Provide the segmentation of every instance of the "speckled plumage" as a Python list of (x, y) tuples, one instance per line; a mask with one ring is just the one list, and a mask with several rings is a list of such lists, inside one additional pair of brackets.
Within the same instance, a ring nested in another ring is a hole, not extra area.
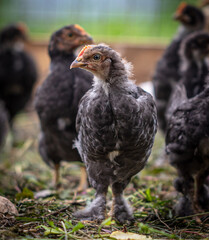
[(0, 99), (5, 102), (5, 106), (8, 112), (8, 116), (11, 124), (16, 114), (22, 110), (23, 110), (26, 105), (30, 99), (33, 87), (37, 79), (37, 71), (35, 63), (31, 56), (24, 50), (23, 46), (23, 42), (26, 37), (24, 32), (22, 28), (18, 25), (12, 25), (7, 27), (0, 32)]
[[(181, 78), (179, 82), (176, 86), (171, 95), (168, 105), (166, 113), (166, 118), (168, 119), (171, 117), (172, 113), (181, 103), (183, 101), (188, 98), (192, 98), (204, 90), (205, 84), (205, 80), (208, 74), (208, 68), (206, 60), (206, 56), (208, 55), (209, 38), (209, 34), (202, 31), (198, 31), (193, 33), (188, 36), (183, 40), (179, 51), (181, 59), (180, 67), (181, 71)], [(181, 87), (183, 83), (183, 89), (179, 90)]]
[[(86, 42), (87, 43), (92, 42), (92, 40), (88, 34), (80, 29), (77, 25), (70, 25), (59, 30), (52, 35), (49, 45), (49, 53), (51, 60), (50, 72), (43, 84), (37, 91), (35, 99), (35, 107), (39, 117), (41, 126), (41, 132), (39, 144), (39, 150), (42, 157), (45, 162), (52, 167), (59, 166), (62, 160), (69, 161), (81, 161), (80, 157), (76, 149), (72, 149), (73, 142), (76, 136), (75, 123), (79, 102), (81, 98), (91, 86), (93, 77), (92, 74), (80, 69), (69, 70), (69, 64), (75, 59), (74, 50)], [(74, 38), (68, 37), (69, 34), (74, 34)]]
[(203, 92), (191, 99), (187, 99), (180, 104), (173, 113), (173, 114), (168, 123), (168, 128), (166, 138), (166, 149), (169, 155), (170, 163), (177, 169), (179, 177), (176, 181), (175, 185), (177, 190), (183, 193), (184, 197), (190, 201), (190, 207), (187, 206), (187, 209), (193, 209), (188, 212), (184, 211), (184, 206), (178, 206), (177, 214), (186, 215), (191, 214), (191, 211), (198, 213), (200, 209), (209, 210), (209, 196), (207, 188), (204, 184), (206, 178), (209, 174), (209, 162), (208, 158), (209, 154), (209, 111), (208, 113), (209, 105), (209, 88), (203, 91)]
[(178, 177), (174, 183), (175, 189), (183, 194), (175, 207), (176, 215), (189, 215), (201, 211), (201, 209), (208, 210), (209, 206), (208, 202), (209, 198), (209, 191), (204, 183), (209, 170), (209, 161), (207, 160), (209, 152), (209, 116), (208, 112), (209, 102), (209, 85), (205, 87), (208, 74), (208, 68), (205, 59), (209, 51), (209, 34), (204, 32), (197, 32), (188, 36), (181, 45), (182, 71), (183, 76), (181, 80), (177, 85), (172, 95), (167, 115), (168, 127), (166, 137), (166, 149), (169, 155), (169, 161), (178, 170)]
[[(76, 213), (75, 216), (82, 219), (95, 220), (100, 220), (104, 218), (107, 187), (111, 185), (113, 193), (113, 203), (112, 216), (118, 221), (123, 223), (127, 220), (132, 220), (132, 216), (131, 211), (122, 196), (123, 191), (132, 177), (143, 169), (151, 152), (152, 147), (157, 126), (156, 111), (155, 105), (151, 95), (147, 93), (133, 83), (128, 78), (129, 74), (125, 64), (117, 53), (109, 47), (102, 45), (97, 45), (90, 49), (85, 51), (82, 57), (89, 67), (96, 68), (96, 66), (88, 60), (93, 53), (98, 51), (102, 54), (101, 71), (92, 71), (95, 75), (93, 88), (88, 91), (82, 99), (79, 108), (77, 119), (77, 124), (78, 138), (75, 144), (86, 166), (89, 180), (91, 185), (96, 189), (96, 198), (89, 207)], [(102, 79), (97, 76), (104, 76)]]
[(176, 19), (180, 21), (181, 25), (178, 30), (176, 35), (169, 46), (168, 46), (160, 60), (158, 61), (155, 72), (153, 78), (153, 82), (156, 101), (156, 105), (158, 114), (158, 120), (160, 129), (165, 133), (166, 129), (166, 112), (169, 100), (172, 93), (173, 89), (175, 89), (176, 83), (180, 80), (181, 76), (180, 69), (179, 70), (180, 64), (180, 60), (179, 51), (182, 40), (191, 33), (195, 31), (203, 29), (205, 21), (203, 14), (200, 9), (189, 5), (185, 5), (181, 10), (180, 14), (177, 9)]

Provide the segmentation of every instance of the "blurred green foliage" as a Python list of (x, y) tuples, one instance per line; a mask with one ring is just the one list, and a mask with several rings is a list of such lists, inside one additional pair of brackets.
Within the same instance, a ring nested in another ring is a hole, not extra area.
[[(112, 41), (135, 42), (167, 42), (174, 34), (178, 25), (177, 23), (173, 21), (172, 16), (181, 1), (179, 0), (117, 0), (113, 1), (109, 0), (102, 0), (98, 1), (94, 0), (77, 0), (38, 0), (34, 1), (30, 0), (0, 0), (0, 27), (2, 27), (6, 24), (19, 21), (25, 22), (29, 27), (32, 38), (43, 40), (48, 39), (51, 33), (62, 26), (74, 23), (80, 24), (82, 26), (98, 41)], [(187, 3), (198, 5), (200, 1), (196, 0), (186, 0)]]

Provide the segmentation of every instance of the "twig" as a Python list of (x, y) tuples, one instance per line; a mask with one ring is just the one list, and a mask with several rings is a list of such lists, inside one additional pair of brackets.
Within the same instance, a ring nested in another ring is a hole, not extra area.
[(203, 238), (206, 238), (206, 236), (204, 236), (199, 233), (191, 231), (180, 231), (182, 232), (191, 234), (195, 234)]
[(162, 221), (156, 209), (154, 209), (154, 211), (156, 215), (160, 222), (166, 226), (170, 231), (171, 229), (166, 223)]
[(209, 212), (204, 212), (206, 213), (200, 213), (196, 214), (183, 217), (179, 217), (175, 219), (177, 220), (181, 220), (189, 218), (192, 218), (196, 216), (203, 216), (209, 214)]
[(79, 233), (84, 235), (85, 236), (89, 238), (87, 239), (94, 239), (92, 237), (87, 234), (83, 231), (82, 230), (78, 230)]
[(52, 212), (44, 216), (45, 218), (50, 216), (53, 215), (57, 215), (57, 214), (66, 210), (70, 207), (68, 206), (66, 207), (65, 207), (54, 212)]

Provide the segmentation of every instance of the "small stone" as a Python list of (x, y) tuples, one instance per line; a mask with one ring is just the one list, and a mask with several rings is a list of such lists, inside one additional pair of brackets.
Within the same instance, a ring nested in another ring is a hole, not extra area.
[(0, 196), (0, 213), (2, 214), (17, 215), (18, 215), (18, 212), (15, 206), (11, 201), (4, 197)]

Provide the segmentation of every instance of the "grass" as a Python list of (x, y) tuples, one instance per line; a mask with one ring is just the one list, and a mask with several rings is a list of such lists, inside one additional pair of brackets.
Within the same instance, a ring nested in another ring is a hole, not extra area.
[[(37, 151), (37, 140), (39, 129), (35, 113), (32, 112), (27, 114), (20, 114), (16, 120), (14, 137), (9, 136), (5, 147), (0, 157), (0, 195), (5, 196), (11, 200), (16, 206), (19, 212), (19, 217), (6, 216), (0, 217), (0, 239), (100, 239), (110, 239), (110, 233), (118, 230), (141, 234), (152, 237), (154, 239), (209, 239), (209, 232), (207, 218), (203, 224), (197, 223), (192, 216), (186, 217), (175, 217), (172, 209), (178, 198), (179, 197), (172, 186), (172, 182), (176, 175), (175, 170), (165, 161), (160, 164), (158, 158), (162, 155), (163, 149), (163, 138), (158, 134), (154, 145), (152, 154), (146, 167), (140, 174), (134, 177), (125, 191), (125, 195), (131, 204), (134, 211), (135, 222), (132, 226), (119, 225), (108, 217), (103, 223), (89, 222), (81, 222), (75, 219), (71, 214), (75, 211), (82, 208), (93, 199), (95, 191), (89, 187), (85, 192), (79, 194), (75, 192), (75, 188), (78, 184), (79, 178), (79, 166), (68, 163), (63, 163), (62, 169), (62, 186), (60, 190), (56, 192), (53, 187), (53, 172), (42, 161)], [(111, 189), (108, 192), (107, 210), (110, 210), (111, 202)], [(41, 194), (41, 198), (36, 197)]]

